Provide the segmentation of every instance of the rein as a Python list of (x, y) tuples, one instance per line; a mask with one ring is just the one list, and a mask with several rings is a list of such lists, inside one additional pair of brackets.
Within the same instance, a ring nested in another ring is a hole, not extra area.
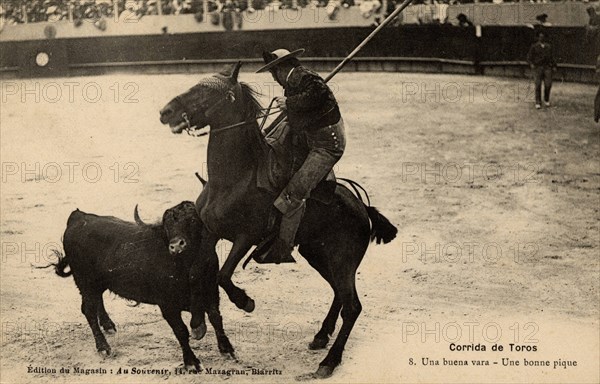
[[(188, 114), (184, 111), (181, 115), (181, 117), (185, 122), (187, 126), (186, 126), (185, 130), (188, 135), (196, 137), (200, 137), (208, 134), (209, 133), (217, 133), (250, 124), (257, 121), (247, 120), (226, 126), (215, 128), (211, 128), (208, 132), (196, 133), (205, 127), (200, 128), (194, 127), (191, 124)], [(256, 119), (263, 119), (260, 125), (261, 130), (265, 123), (268, 116), (279, 113), (281, 108), (273, 106), (275, 98), (270, 103), (268, 108), (261, 108), (260, 111), (266, 111), (265, 113), (257, 117)], [(224, 102), (228, 101), (232, 102), (235, 101), (235, 96), (230, 89), (227, 93), (226, 97), (216, 102), (212, 106), (208, 108), (205, 114), (207, 116), (211, 114), (219, 108)]]

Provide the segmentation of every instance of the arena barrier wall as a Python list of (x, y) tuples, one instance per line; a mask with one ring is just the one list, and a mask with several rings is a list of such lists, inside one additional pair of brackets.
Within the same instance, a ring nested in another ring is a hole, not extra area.
[[(200, 33), (118, 36), (0, 42), (0, 76), (5, 77), (44, 77), (95, 74), (118, 72), (208, 72), (240, 59), (249, 63), (250, 69), (260, 64), (262, 50), (271, 50), (280, 47), (306, 47), (305, 59), (321, 70), (332, 68), (371, 32), (372, 27), (349, 27), (342, 28), (285, 29), (275, 32), (266, 30), (258, 31), (206, 32)], [(526, 27), (482, 27), (481, 36), (477, 37), (475, 28), (463, 28), (441, 25), (386, 27), (359, 54), (345, 70), (366, 71), (382, 71), (441, 72), (512, 76), (530, 76), (525, 56), (534, 38), (534, 30)], [(600, 52), (600, 39), (591, 40), (583, 27), (554, 27), (546, 29), (560, 69), (559, 78), (568, 81), (592, 81), (597, 56)], [(48, 55), (47, 65), (39, 66), (35, 60), (40, 53)]]

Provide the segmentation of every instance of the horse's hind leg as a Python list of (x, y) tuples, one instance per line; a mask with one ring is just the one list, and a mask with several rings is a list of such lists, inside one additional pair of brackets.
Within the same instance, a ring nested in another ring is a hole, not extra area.
[(110, 318), (105, 308), (103, 300), (101, 295), (98, 306), (98, 319), (102, 328), (103, 328), (105, 332), (109, 333), (113, 333), (116, 332), (116, 327), (114, 323)]
[(324, 360), (320, 363), (319, 368), (316, 373), (316, 377), (325, 378), (331, 376), (334, 370), (340, 363), (342, 358), (342, 354), (348, 338), (353, 328), (356, 321), (362, 310), (362, 306), (355, 288), (354, 274), (347, 276), (347, 280), (337, 286), (342, 304), (341, 315), (343, 322), (342, 326), (333, 344)]
[(330, 337), (333, 333), (335, 329), (335, 325), (341, 309), (343, 304), (336, 293), (328, 313), (324, 320), (322, 325), (319, 331), (314, 337), (313, 341), (309, 345), (309, 349), (313, 350), (322, 349), (326, 347)]
[[(345, 345), (357, 319), (361, 312), (362, 308), (356, 289), (355, 282), (356, 271), (363, 257), (368, 245), (368, 238), (357, 231), (355, 236), (350, 237), (351, 231), (351, 226), (346, 226), (344, 231), (340, 229), (336, 233), (345, 235), (339, 236), (322, 234), (326, 240), (325, 245), (314, 248), (306, 244), (300, 250), (307, 260), (332, 287), (335, 295), (333, 302), (320, 330), (315, 336), (313, 342), (308, 346), (312, 349), (324, 348), (329, 340), (329, 336), (333, 333), (336, 321), (341, 309), (341, 315), (343, 323), (337, 336), (326, 357), (320, 364), (315, 376), (322, 378), (329, 377), (340, 363)], [(365, 239), (358, 243), (348, 244), (346, 238)], [(319, 243), (313, 240), (312, 244)]]
[(299, 250), (302, 255), (306, 258), (309, 263), (331, 286), (334, 292), (334, 297), (330, 308), (324, 320), (320, 329), (314, 337), (313, 341), (309, 345), (309, 349), (314, 350), (322, 349), (326, 347), (330, 336), (334, 333), (336, 323), (342, 307), (342, 303), (340, 297), (336, 291), (332, 278), (326, 265), (323, 265), (322, 258), (318, 258), (318, 251), (312, 250), (309, 246), (302, 244)]

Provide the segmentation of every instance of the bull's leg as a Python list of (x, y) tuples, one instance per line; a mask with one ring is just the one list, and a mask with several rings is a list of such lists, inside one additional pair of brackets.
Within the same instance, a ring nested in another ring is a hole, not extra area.
[[(194, 263), (193, 270), (190, 274), (190, 281), (192, 282), (193, 292), (192, 306), (195, 312), (202, 313), (207, 312), (210, 321), (215, 331), (219, 349), (221, 353), (227, 353), (234, 357), (234, 350), (228, 338), (224, 332), (222, 318), (219, 309), (219, 287), (217, 279), (219, 268), (217, 255), (214, 252), (214, 247), (212, 247), (213, 255), (197, 261)], [(210, 255), (201, 255), (205, 257)], [(192, 323), (194, 322), (194, 318), (192, 318)], [(206, 326), (203, 331), (206, 332)]]
[(212, 278), (213, 284), (217, 285), (216, 281), (218, 270), (218, 257), (215, 250), (216, 245), (219, 239), (205, 228), (202, 229), (201, 240), (199, 254), (192, 265), (189, 272), (190, 280), (190, 311), (192, 315), (190, 326), (192, 330), (192, 336), (196, 339), (203, 339), (207, 329), (205, 321), (205, 317), (208, 303), (206, 287), (207, 283), (207, 278)]
[(232, 249), (229, 254), (224, 264), (218, 274), (219, 284), (226, 292), (230, 300), (239, 308), (247, 312), (252, 312), (255, 307), (255, 302), (247, 295), (245, 291), (239, 288), (232, 282), (231, 278), (237, 266), (241, 260), (247, 253), (254, 243), (253, 239), (243, 233), (237, 237), (233, 243)]
[(81, 308), (82, 312), (86, 318), (91, 329), (95, 340), (97, 350), (101, 353), (105, 353), (107, 355), (111, 355), (111, 349), (107, 341), (98, 324), (98, 307), (101, 300), (101, 294), (82, 291), (82, 306)]
[(208, 312), (208, 316), (212, 326), (214, 328), (218, 344), (219, 351), (224, 354), (228, 354), (235, 359), (234, 349), (224, 331), (223, 326), (222, 317), (219, 310), (218, 305), (214, 305), (209, 308)]
[(198, 372), (201, 371), (200, 361), (193, 352), (189, 344), (189, 333), (187, 328), (181, 317), (181, 311), (177, 308), (162, 306), (160, 308), (164, 318), (171, 327), (182, 349), (183, 355), (184, 367), (187, 369), (195, 368)]
[(116, 328), (114, 323), (110, 318), (107, 312), (106, 311), (102, 297), (100, 297), (98, 308), (98, 318), (101, 326), (104, 330), (105, 332), (110, 333), (114, 333), (116, 332)]

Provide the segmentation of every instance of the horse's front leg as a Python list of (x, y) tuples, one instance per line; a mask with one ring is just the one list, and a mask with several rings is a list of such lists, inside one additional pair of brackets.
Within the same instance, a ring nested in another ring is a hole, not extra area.
[(247, 295), (245, 291), (239, 288), (232, 282), (231, 278), (237, 266), (241, 260), (247, 253), (254, 243), (254, 239), (247, 235), (244, 234), (240, 235), (234, 240), (232, 248), (225, 262), (221, 268), (218, 275), (219, 284), (226, 292), (231, 302), (232, 302), (239, 308), (247, 312), (252, 312), (255, 307), (254, 301)]
[(201, 239), (199, 253), (190, 268), (189, 274), (190, 296), (190, 311), (192, 315), (190, 326), (192, 330), (192, 334), (195, 339), (199, 339), (203, 338), (207, 330), (205, 319), (205, 315), (212, 302), (218, 304), (218, 290), (217, 277), (219, 269), (218, 258), (215, 248), (219, 238), (209, 232), (207, 228), (203, 227), (201, 234)]

